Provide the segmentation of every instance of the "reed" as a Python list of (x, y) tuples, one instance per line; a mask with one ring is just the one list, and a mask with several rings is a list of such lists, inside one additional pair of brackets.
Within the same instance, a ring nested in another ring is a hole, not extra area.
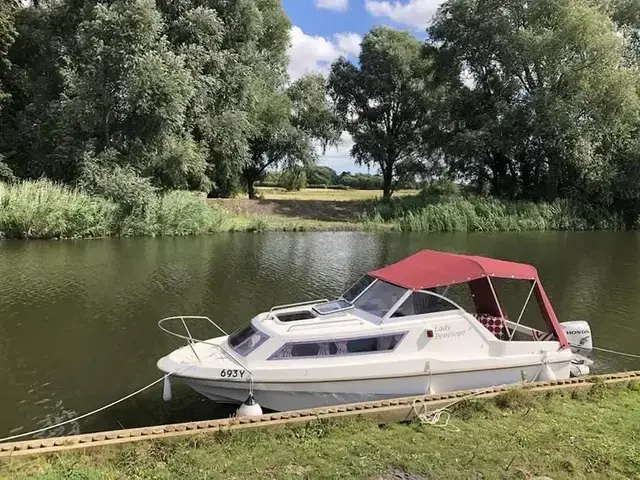
[(152, 236), (171, 235), (188, 235), (211, 232), (225, 229), (228, 216), (223, 210), (206, 205), (201, 197), (190, 192), (176, 191), (153, 195), (147, 203), (132, 209), (98, 196), (91, 196), (79, 189), (63, 186), (47, 180), (36, 180), (10, 184), (0, 183), (0, 237), (11, 238), (87, 238), (120, 235), (148, 235)]
[(79, 190), (61, 186), (45, 180), (27, 181), (11, 184), (0, 183), (0, 236), (11, 238), (64, 238), (99, 237), (111, 234), (117, 214), (118, 206), (112, 202), (98, 197), (93, 197)]
[(371, 205), (364, 219), (370, 221), (382, 221), (396, 224), (401, 231), (426, 232), (446, 232), (467, 231), (471, 232), (492, 231), (514, 231), (585, 230), (624, 229), (624, 224), (621, 217), (604, 209), (586, 208), (566, 200), (559, 200), (552, 203), (537, 203), (522, 201), (505, 201), (488, 197), (435, 196), (422, 194), (417, 196), (398, 198), (388, 202), (376, 202)]

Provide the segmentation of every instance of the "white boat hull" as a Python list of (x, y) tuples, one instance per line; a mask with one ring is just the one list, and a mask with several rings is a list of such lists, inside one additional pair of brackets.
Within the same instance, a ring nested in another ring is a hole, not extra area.
[[(317, 407), (371, 401), (410, 396), (489, 387), (528, 381), (556, 379), (567, 379), (570, 375), (570, 362), (565, 361), (548, 364), (548, 369), (543, 370), (540, 364), (500, 369), (479, 370), (450, 373), (413, 375), (413, 376), (317, 382), (254, 383), (253, 390), (256, 401), (264, 408), (276, 411), (296, 410)], [(182, 378), (189, 386), (204, 396), (216, 402), (238, 404), (243, 402), (248, 396), (249, 386), (246, 382), (239, 382), (190, 378)]]

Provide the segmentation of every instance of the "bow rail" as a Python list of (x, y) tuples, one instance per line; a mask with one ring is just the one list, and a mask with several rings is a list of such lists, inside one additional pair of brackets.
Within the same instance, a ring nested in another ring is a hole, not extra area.
[[(197, 359), (202, 364), (202, 360), (196, 351), (194, 345), (202, 343), (214, 347), (240, 367), (246, 370), (251, 374), (251, 370), (242, 362), (238, 359), (222, 345), (203, 340), (193, 337), (187, 325), (187, 320), (193, 320), (206, 321), (226, 337), (228, 333), (212, 320), (208, 317), (204, 316), (199, 316), (181, 315), (179, 316), (173, 316), (164, 318), (158, 321), (158, 326), (163, 332), (180, 339), (187, 341), (188, 345)], [(175, 322), (180, 319), (186, 335), (184, 335), (164, 325), (168, 322)]]

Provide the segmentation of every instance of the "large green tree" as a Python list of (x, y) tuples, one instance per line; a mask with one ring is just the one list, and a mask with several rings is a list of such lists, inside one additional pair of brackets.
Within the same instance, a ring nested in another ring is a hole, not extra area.
[(278, 0), (180, 0), (174, 1), (163, 0), (158, 3), (166, 19), (169, 40), (175, 51), (181, 54), (192, 74), (196, 92), (189, 106), (187, 117), (187, 127), (195, 139), (206, 144), (208, 172), (214, 184), (214, 195), (226, 196), (237, 192), (240, 187), (243, 173), (251, 159), (250, 142), (262, 125), (254, 124), (255, 114), (284, 81), (286, 73), (286, 51), (289, 41), (290, 23)]
[(332, 107), (326, 99), (324, 78), (318, 74), (311, 74), (298, 79), (286, 91), (272, 90), (267, 87), (258, 95), (253, 107), (251, 122), (253, 131), (249, 143), (250, 158), (243, 170), (243, 177), (250, 198), (255, 198), (256, 194), (254, 185), (267, 168), (283, 165), (288, 168), (296, 166), (309, 166), (316, 161), (316, 141), (322, 149), (329, 144), (337, 142), (339, 137), (340, 123)]
[(423, 140), (424, 132), (432, 126), (435, 114), (434, 105), (437, 88), (433, 81), (430, 57), (423, 50), (420, 42), (408, 32), (401, 32), (385, 27), (378, 27), (369, 32), (364, 38), (358, 66), (342, 57), (333, 64), (329, 78), (329, 91), (343, 120), (346, 130), (353, 136), (354, 144), (351, 153), (357, 163), (379, 167), (384, 180), (383, 197), (388, 198), (392, 195), (396, 181), (413, 175), (428, 166), (429, 150)]
[[(635, 129), (639, 111), (637, 69), (627, 65), (624, 52), (625, 43), (602, 5), (589, 0), (539, 0), (535, 2), (523, 2), (519, 0), (449, 0), (442, 6), (429, 32), (429, 42), (446, 68), (455, 67), (459, 78), (449, 82), (450, 90), (442, 111), (439, 143), (452, 169), (478, 185), (488, 186), (493, 194), (533, 198), (575, 197), (606, 202), (612, 173), (616, 171), (616, 149)], [(458, 79), (466, 76), (466, 86)]]

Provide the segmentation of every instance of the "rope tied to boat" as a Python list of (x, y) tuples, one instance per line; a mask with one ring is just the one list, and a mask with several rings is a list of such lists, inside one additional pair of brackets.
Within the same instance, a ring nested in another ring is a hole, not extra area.
[[(513, 389), (528, 383), (532, 383), (537, 381), (544, 367), (549, 365), (547, 352), (543, 350), (540, 367), (534, 377), (530, 380), (523, 380), (520, 382), (488, 387), (474, 391), (457, 399), (444, 407), (429, 411), (427, 409), (427, 405), (424, 398), (415, 398), (412, 404), (412, 412), (421, 424), (429, 425), (441, 428), (454, 433), (460, 432), (460, 428), (449, 423), (453, 413), (450, 408), (461, 402), (482, 394), (486, 393), (497, 388), (506, 388)], [(429, 383), (431, 380), (431, 372), (429, 368)]]
[(133, 397), (149, 389), (173, 375), (184, 373), (195, 366), (189, 364), (189, 366), (166, 374), (141, 388), (133, 392), (110, 403), (86, 413), (56, 424), (44, 427), (34, 430), (2, 438), (0, 438), (0, 443), (1, 443), (39, 434), (84, 419), (108, 409)]

